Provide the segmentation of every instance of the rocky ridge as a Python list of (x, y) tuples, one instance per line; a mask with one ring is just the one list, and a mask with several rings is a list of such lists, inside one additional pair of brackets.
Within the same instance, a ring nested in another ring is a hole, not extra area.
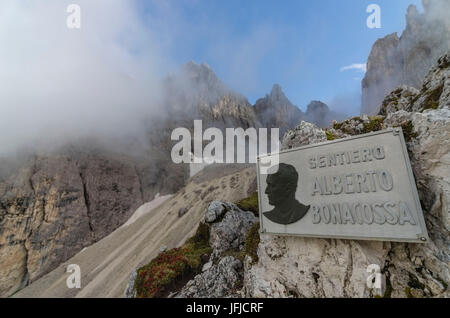
[(376, 41), (371, 50), (367, 63), (367, 71), (362, 83), (362, 102), (361, 113), (372, 115), (377, 114), (384, 96), (399, 86), (404, 85), (419, 89), (425, 75), (439, 57), (450, 49), (450, 21), (446, 12), (450, 12), (450, 3), (446, 0), (423, 0), (424, 13), (420, 14), (415, 6), (409, 6), (406, 16), (406, 27), (400, 37), (394, 33)]

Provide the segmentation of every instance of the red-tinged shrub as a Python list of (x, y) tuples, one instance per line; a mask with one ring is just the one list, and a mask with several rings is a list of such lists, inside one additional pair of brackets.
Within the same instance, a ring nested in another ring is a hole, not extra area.
[(185, 243), (182, 247), (169, 250), (160, 254), (148, 264), (138, 269), (138, 274), (135, 283), (136, 295), (140, 298), (149, 298), (160, 297), (166, 294), (175, 287), (177, 282), (182, 280), (187, 276), (191, 276), (199, 272), (203, 264), (202, 259), (202, 255), (211, 253), (211, 248), (209, 244), (209, 225), (202, 223), (197, 230), (196, 234)]

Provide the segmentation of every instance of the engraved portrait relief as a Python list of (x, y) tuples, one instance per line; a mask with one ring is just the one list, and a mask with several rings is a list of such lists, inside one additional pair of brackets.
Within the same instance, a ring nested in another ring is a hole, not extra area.
[(292, 165), (280, 163), (277, 172), (269, 174), (266, 180), (267, 186), (265, 192), (271, 205), (275, 207), (271, 210), (263, 213), (263, 215), (271, 221), (275, 223), (286, 225), (297, 222), (303, 218), (311, 207), (303, 204), (296, 200), (295, 195), (299, 178), (298, 172), (296, 170)]

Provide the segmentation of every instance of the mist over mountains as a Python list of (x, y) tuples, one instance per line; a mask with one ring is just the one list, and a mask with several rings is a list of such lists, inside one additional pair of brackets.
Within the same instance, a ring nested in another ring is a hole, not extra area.
[(412, 5), (408, 8), (406, 16), (406, 27), (400, 37), (395, 33), (390, 34), (383, 38), (376, 41), (373, 46), (367, 61), (367, 71), (362, 82), (362, 98), (361, 113), (370, 114), (376, 114), (380, 108), (384, 96), (401, 84), (420, 89), (422, 79), (439, 57), (450, 49), (450, 19), (448, 15), (450, 11), (450, 0), (423, 0), (424, 13), (419, 13), (416, 7)]

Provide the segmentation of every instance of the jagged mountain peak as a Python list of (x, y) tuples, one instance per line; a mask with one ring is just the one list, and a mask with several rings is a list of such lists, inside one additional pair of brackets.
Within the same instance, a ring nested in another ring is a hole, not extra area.
[(287, 108), (295, 107), (286, 96), (283, 91), (281, 86), (280, 85), (275, 83), (272, 88), (270, 94), (268, 94), (263, 98), (257, 100), (255, 104), (255, 107), (260, 108), (265, 108), (269, 107), (272, 108), (289, 107)]
[(326, 104), (322, 102), (317, 100), (314, 100), (310, 102), (307, 107), (307, 113), (321, 111), (325, 112), (329, 112), (330, 109), (329, 108)]
[(191, 75), (198, 76), (202, 78), (219, 80), (218, 79), (215, 73), (212, 69), (207, 63), (203, 62), (201, 64), (197, 64), (192, 60), (185, 64), (181, 67), (182, 71), (186, 72)]
[(276, 99), (285, 98), (285, 96), (280, 85), (275, 83), (272, 88), (270, 95), (272, 98)]
[(301, 121), (303, 115), (300, 109), (293, 105), (285, 95), (280, 85), (278, 84), (274, 84), (270, 93), (263, 98), (257, 100), (254, 106), (255, 111), (264, 127), (276, 127), (280, 128), (280, 135), (282, 135), (289, 129), (293, 127)]
[(209, 65), (203, 62), (200, 64), (198, 64), (193, 61), (189, 61), (189, 62), (181, 66), (181, 71), (179, 75), (181, 76), (182, 80), (187, 81), (189, 85), (198, 85), (203, 88), (211, 90), (220, 91), (221, 94), (228, 90), (224, 84), (222, 83), (213, 70)]

